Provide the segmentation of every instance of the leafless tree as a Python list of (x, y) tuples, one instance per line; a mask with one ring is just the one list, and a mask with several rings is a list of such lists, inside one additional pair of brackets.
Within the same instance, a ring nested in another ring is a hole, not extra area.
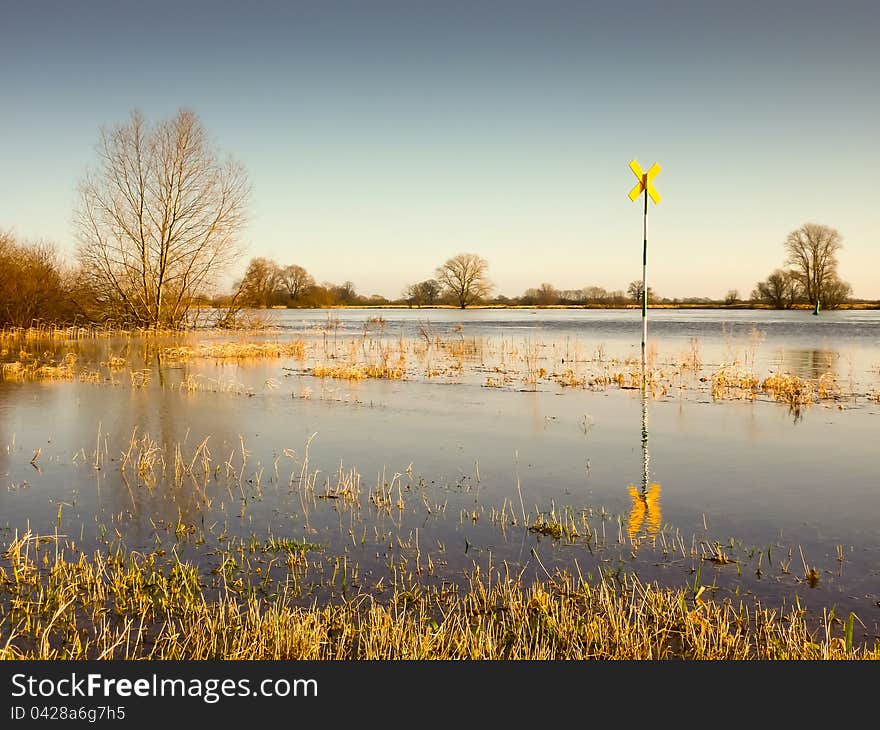
[(842, 247), (842, 240), (838, 231), (830, 227), (808, 222), (788, 235), (785, 242), (785, 249), (788, 255), (786, 263), (793, 267), (794, 274), (800, 283), (805, 297), (814, 306), (818, 300), (824, 307), (829, 286), (837, 279), (837, 254)]
[(822, 294), (821, 306), (827, 309), (835, 309), (846, 303), (852, 295), (852, 288), (850, 284), (841, 280), (836, 275), (831, 279), (825, 282)]
[(604, 288), (596, 286), (588, 286), (583, 289), (581, 296), (585, 302), (604, 302), (608, 300), (609, 294)]
[(238, 253), (238, 239), (244, 225), (249, 186), (244, 168), (233, 160), (220, 160), (196, 114), (182, 109), (176, 116), (150, 127), (139, 112), (135, 111), (127, 122), (100, 133), (97, 169), (87, 173), (80, 184), (78, 205), (75, 214), (79, 260), (109, 319), (145, 327), (183, 326), (196, 295), (209, 293), (215, 278)]
[(558, 303), (560, 298), (559, 292), (552, 284), (544, 282), (537, 289), (538, 305), (553, 305)]
[[(558, 304), (562, 295), (552, 284), (544, 282), (537, 288), (530, 288), (526, 290), (521, 298), (522, 304), (544, 306)], [(580, 296), (580, 292), (577, 292), (577, 296)]]
[(54, 246), (44, 242), (21, 242), (11, 233), (0, 231), (0, 325), (30, 326), (40, 321), (56, 323), (71, 321), (82, 313), (71, 295), (72, 279), (60, 264)]
[(488, 262), (483, 258), (475, 254), (463, 253), (449, 259), (436, 270), (436, 278), (449, 295), (457, 302), (461, 309), (486, 297), (491, 293), (493, 286), (487, 276)]
[(338, 304), (353, 304), (358, 302), (359, 297), (356, 291), (356, 287), (352, 281), (348, 280), (339, 285), (330, 284), (328, 287), (331, 292), (335, 302)]
[(302, 266), (296, 265), (289, 265), (280, 270), (280, 282), (287, 292), (291, 301), (299, 299), (315, 282), (313, 278)]
[(798, 278), (791, 272), (780, 269), (776, 269), (766, 280), (757, 284), (751, 295), (752, 300), (767, 304), (777, 309), (791, 309), (799, 297), (801, 289)]
[(440, 296), (442, 287), (436, 279), (429, 279), (424, 281), (408, 285), (404, 290), (402, 294), (403, 298), (410, 306), (416, 306), (431, 305), (435, 304)]
[(431, 278), (417, 284), (419, 298), (421, 302), (429, 306), (436, 303), (440, 296), (442, 288), (440, 283), (435, 279)]
[[(634, 280), (630, 282), (627, 291), (628, 295), (635, 303), (640, 304), (642, 303), (643, 295), (643, 282), (640, 280)], [(647, 294), (647, 298), (649, 303), (655, 300), (655, 295), (652, 287), (648, 287)]]
[(241, 301), (244, 306), (251, 307), (266, 307), (272, 305), (281, 286), (281, 269), (275, 261), (262, 257), (252, 258), (238, 287), (241, 293)]

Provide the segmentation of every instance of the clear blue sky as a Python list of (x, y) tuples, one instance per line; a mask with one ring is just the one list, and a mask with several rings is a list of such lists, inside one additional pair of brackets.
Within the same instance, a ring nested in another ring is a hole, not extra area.
[(57, 2), (0, 0), (0, 226), (25, 238), (53, 240), (67, 255), (73, 252), (71, 217), (78, 179), (94, 161), (99, 128), (124, 121), (134, 107), (156, 121), (186, 106), (198, 114), (218, 146), (244, 163), (253, 187), (246, 257), (230, 276), (243, 272), (247, 257), (261, 255), (305, 266), (319, 281), (352, 279), (360, 293), (396, 297), (406, 283), (430, 277), (438, 264), (460, 251), (486, 256), (498, 291), (511, 296), (547, 280), (562, 289), (596, 284), (614, 290), (641, 276), (641, 204), (628, 201), (630, 158), (664, 167), (656, 183), (664, 201), (650, 210), (649, 279), (660, 296), (722, 296), (731, 287), (746, 293), (782, 261), (785, 234), (808, 221), (832, 225), (844, 236), (839, 270), (858, 296), (880, 298), (876, 177), (880, 174), (879, 13), (875, 2), (692, 2), (435, 1), (197, 2)]

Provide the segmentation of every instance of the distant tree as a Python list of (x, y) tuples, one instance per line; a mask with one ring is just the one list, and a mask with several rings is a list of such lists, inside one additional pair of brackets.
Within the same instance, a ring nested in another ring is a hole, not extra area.
[(584, 287), (582, 294), (583, 299), (585, 302), (596, 303), (602, 303), (608, 300), (609, 294), (604, 288), (595, 286)]
[(800, 295), (801, 287), (799, 279), (793, 272), (777, 268), (766, 280), (758, 283), (750, 296), (753, 301), (761, 302), (777, 309), (790, 309), (796, 302)]
[(736, 303), (739, 299), (739, 291), (736, 289), (730, 289), (725, 296), (724, 301), (725, 305), (732, 305)]
[(409, 284), (404, 287), (401, 293), (401, 299), (411, 308), (416, 305), (419, 305), (416, 284)]
[(331, 292), (332, 291), (334, 298), (336, 304), (352, 304), (357, 303), (359, 299), (354, 283), (350, 281), (345, 281), (343, 284), (332, 287)]
[(279, 279), (280, 283), (287, 292), (290, 302), (295, 302), (303, 296), (308, 288), (314, 285), (314, 279), (302, 266), (296, 265), (289, 265), (282, 268), (279, 272)]
[(98, 171), (87, 173), (81, 183), (75, 218), (79, 263), (107, 316), (117, 321), (144, 326), (178, 326), (186, 322), (188, 311), (197, 296), (210, 289), (217, 274), (234, 259), (245, 220), (245, 207), (249, 189), (243, 166), (221, 159), (196, 115), (184, 110), (151, 128), (139, 112), (133, 112), (128, 122), (101, 133), (98, 148)]
[(429, 279), (424, 281), (412, 284), (406, 287), (403, 293), (404, 299), (412, 306), (433, 305), (439, 300), (442, 288), (439, 282), (435, 279)]
[(437, 280), (446, 292), (457, 304), (462, 309), (486, 297), (491, 293), (493, 287), (487, 276), (488, 262), (483, 258), (475, 254), (463, 253), (449, 259), (435, 271)]
[(836, 276), (825, 282), (820, 303), (823, 308), (830, 309), (836, 309), (847, 302), (852, 297), (852, 288), (850, 284), (841, 280)]
[(302, 296), (301, 301), (304, 306), (314, 308), (318, 308), (330, 306), (335, 303), (333, 294), (330, 288), (334, 285), (323, 285), (313, 284), (307, 288)]
[(419, 295), (424, 304), (431, 306), (438, 301), (442, 291), (442, 286), (436, 279), (430, 278), (418, 284)]
[(339, 284), (325, 281), (321, 285), (309, 287), (307, 298), (313, 302), (312, 306), (341, 306), (357, 304), (365, 302), (366, 298), (359, 295), (353, 282), (349, 280)]
[(538, 288), (538, 304), (544, 306), (557, 304), (559, 302), (560, 296), (559, 292), (551, 283), (542, 283)]
[(640, 280), (632, 280), (628, 287), (627, 292), (632, 300), (637, 303), (641, 302), (643, 297), (643, 282)]
[(561, 293), (552, 285), (548, 283), (542, 283), (539, 287), (527, 289), (521, 297), (522, 304), (529, 305), (544, 306), (553, 305), (559, 303), (561, 298)]
[(824, 225), (807, 223), (788, 234), (785, 243), (785, 249), (787, 253), (786, 263), (791, 267), (800, 284), (807, 301), (814, 306), (818, 300), (822, 306), (829, 306), (827, 299), (829, 294), (840, 299), (844, 288), (838, 278), (837, 269), (837, 255), (842, 247), (842, 238), (837, 230)]
[(250, 307), (266, 307), (272, 304), (281, 285), (281, 270), (277, 263), (270, 259), (258, 257), (251, 260), (241, 281), (237, 286), (241, 290), (240, 299), (243, 306)]
[[(642, 302), (643, 292), (643, 282), (640, 280), (634, 280), (630, 282), (627, 291), (628, 295), (635, 303), (639, 304)], [(647, 296), (649, 303), (655, 301), (655, 294), (652, 287), (648, 287)]]

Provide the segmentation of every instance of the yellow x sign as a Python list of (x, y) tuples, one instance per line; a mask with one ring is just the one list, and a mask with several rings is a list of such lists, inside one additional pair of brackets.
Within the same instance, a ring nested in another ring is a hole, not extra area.
[(659, 165), (655, 163), (650, 167), (647, 173), (643, 172), (639, 164), (636, 160), (632, 160), (629, 166), (632, 171), (639, 181), (632, 189), (629, 193), (629, 198), (634, 201), (647, 189), (648, 194), (656, 205), (662, 198), (653, 185), (652, 180), (659, 174), (661, 169)]

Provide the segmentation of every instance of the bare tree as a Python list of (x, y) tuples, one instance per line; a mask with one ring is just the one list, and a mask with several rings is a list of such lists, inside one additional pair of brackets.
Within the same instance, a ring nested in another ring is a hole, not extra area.
[(767, 304), (777, 309), (791, 309), (799, 297), (801, 289), (798, 277), (793, 272), (777, 269), (765, 280), (757, 284), (751, 295), (752, 300)]
[(441, 266), (437, 268), (436, 273), (437, 280), (446, 291), (457, 302), (461, 309), (482, 299), (490, 294), (493, 287), (487, 276), (488, 262), (483, 258), (475, 254), (463, 253), (449, 259)]
[(421, 302), (429, 306), (434, 304), (438, 301), (442, 289), (441, 285), (437, 280), (432, 278), (423, 281), (417, 284), (418, 295)]
[(609, 298), (609, 293), (604, 288), (596, 286), (591, 286), (583, 288), (581, 296), (585, 302), (606, 302)]
[(151, 327), (184, 325), (194, 298), (212, 288), (215, 278), (236, 255), (238, 238), (245, 223), (245, 209), (249, 188), (244, 168), (233, 160), (222, 161), (210, 144), (202, 124), (193, 112), (182, 110), (173, 118), (150, 127), (139, 112), (133, 112), (128, 122), (101, 132), (97, 150), (99, 158), (98, 170), (88, 172), (79, 186), (79, 200), (75, 215), (79, 260), (110, 320)]
[(403, 298), (411, 306), (434, 305), (437, 301), (441, 292), (441, 285), (436, 279), (429, 279), (424, 281), (408, 285), (403, 292)]
[(838, 231), (827, 226), (811, 223), (807, 223), (788, 235), (785, 242), (785, 249), (788, 255), (786, 263), (793, 267), (794, 273), (801, 285), (805, 296), (811, 305), (815, 305), (818, 300), (824, 306), (828, 286), (837, 279), (837, 254), (842, 247), (842, 240)]
[[(521, 298), (522, 304), (541, 306), (545, 306), (558, 304), (564, 293), (560, 293), (552, 284), (544, 282), (537, 288), (530, 288), (526, 290)], [(579, 296), (580, 292), (575, 294)]]
[(280, 270), (280, 282), (287, 292), (291, 301), (296, 301), (315, 283), (314, 279), (302, 266), (296, 265), (289, 265)]
[(282, 284), (281, 279), (281, 269), (275, 261), (261, 257), (252, 258), (238, 287), (242, 305), (250, 307), (264, 307), (271, 306)]
[(852, 288), (850, 284), (841, 280), (836, 276), (825, 282), (822, 294), (821, 306), (827, 309), (835, 309), (846, 303), (850, 298), (852, 294)]
[[(627, 289), (627, 293), (632, 300), (638, 304), (642, 304), (643, 292), (643, 282), (640, 280), (632, 280)], [(647, 294), (648, 303), (654, 301), (655, 295), (652, 287), (648, 287)]]
[(348, 280), (339, 285), (330, 285), (329, 287), (336, 304), (353, 304), (358, 302), (359, 297), (356, 291), (356, 287), (352, 281)]
[(736, 289), (730, 289), (725, 296), (724, 301), (725, 305), (734, 305), (739, 299), (739, 291)]
[(544, 282), (537, 289), (538, 305), (553, 305), (558, 303), (560, 298), (560, 293), (552, 284)]
[(30, 243), (19, 242), (12, 233), (0, 232), (0, 325), (30, 326), (39, 321), (57, 322), (68, 321), (77, 314), (78, 310), (71, 300), (68, 279), (61, 267), (54, 246), (44, 242)]

